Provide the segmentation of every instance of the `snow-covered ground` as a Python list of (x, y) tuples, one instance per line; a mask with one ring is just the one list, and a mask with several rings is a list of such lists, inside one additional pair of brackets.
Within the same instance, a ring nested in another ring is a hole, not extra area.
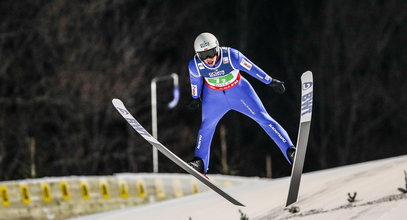
[[(251, 219), (310, 219), (314, 220), (355, 219), (406, 219), (407, 209), (407, 194), (402, 194), (397, 188), (406, 188), (404, 170), (407, 170), (407, 156), (393, 158), (369, 162), (309, 173), (303, 174), (298, 202), (293, 205), (299, 208), (299, 212), (293, 214), (284, 206), (287, 194), (289, 182), (289, 178), (283, 178), (270, 180), (260, 179), (248, 185), (226, 188), (226, 191), (243, 203), (247, 207), (238, 207), (233, 205), (213, 192), (208, 192), (153, 204), (109, 212), (78, 218), (82, 220), (97, 219), (109, 220), (146, 219), (193, 219), (242, 219), (246, 218)], [(356, 193), (355, 201), (352, 203), (348, 202), (348, 193), (352, 196)]]

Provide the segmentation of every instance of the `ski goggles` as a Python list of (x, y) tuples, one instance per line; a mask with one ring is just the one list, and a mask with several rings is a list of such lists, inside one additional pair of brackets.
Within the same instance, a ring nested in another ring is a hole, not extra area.
[(209, 58), (213, 58), (213, 57), (218, 55), (218, 47), (216, 47), (205, 51), (199, 52), (197, 52), (198, 57), (202, 60), (204, 60), (209, 57)]

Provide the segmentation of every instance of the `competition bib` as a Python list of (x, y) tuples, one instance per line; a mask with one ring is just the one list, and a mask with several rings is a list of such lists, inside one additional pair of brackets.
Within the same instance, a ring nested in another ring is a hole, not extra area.
[(226, 90), (231, 88), (237, 84), (240, 80), (240, 72), (237, 70), (233, 70), (233, 71), (226, 75), (218, 77), (208, 78), (205, 77), (205, 81), (207, 85), (210, 89), (217, 90)]

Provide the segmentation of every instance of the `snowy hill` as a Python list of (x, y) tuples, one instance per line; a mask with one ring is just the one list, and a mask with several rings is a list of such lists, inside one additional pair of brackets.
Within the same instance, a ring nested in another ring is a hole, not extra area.
[[(246, 207), (235, 207), (213, 192), (209, 192), (154, 204), (99, 214), (86, 217), (78, 218), (83, 220), (88, 219), (99, 219), (108, 220), (119, 219), (123, 220), (130, 219), (243, 219), (305, 219), (320, 220), (349, 219), (405, 219), (407, 204), (407, 194), (403, 194), (397, 189), (406, 187), (404, 170), (407, 170), (407, 156), (399, 157), (369, 162), (309, 173), (303, 175), (298, 202), (291, 206), (291, 210), (300, 209), (298, 213), (292, 213), (284, 206), (288, 190), (289, 178), (283, 178), (270, 180), (260, 179), (252, 184), (227, 188), (226, 191), (246, 205)], [(354, 203), (347, 201), (356, 194)]]

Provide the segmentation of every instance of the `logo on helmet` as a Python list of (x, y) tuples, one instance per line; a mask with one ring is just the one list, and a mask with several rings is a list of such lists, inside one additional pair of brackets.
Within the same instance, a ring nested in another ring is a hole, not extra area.
[(199, 47), (203, 48), (209, 46), (209, 42), (205, 41), (199, 45), (201, 46)]

